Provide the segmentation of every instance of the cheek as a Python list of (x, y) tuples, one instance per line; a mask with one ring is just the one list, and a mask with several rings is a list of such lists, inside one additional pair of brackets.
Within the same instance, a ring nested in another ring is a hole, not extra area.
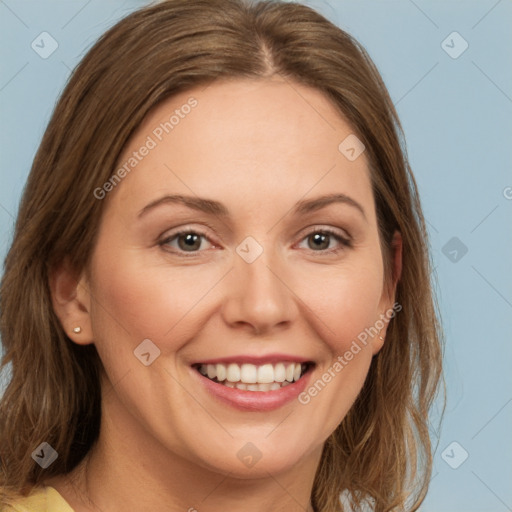
[(321, 334), (324, 345), (329, 350), (329, 356), (323, 359), (314, 378), (299, 398), (299, 402), (304, 405), (309, 419), (325, 438), (339, 425), (352, 406), (363, 386), (372, 360), (371, 340), (375, 333), (370, 334), (380, 315), (379, 307), (382, 291), (382, 268), (374, 256), (364, 262), (364, 258), (358, 259), (357, 263), (341, 266), (335, 271), (311, 282), (310, 286), (302, 292), (308, 294), (308, 305), (315, 314), (309, 317), (315, 322), (315, 329)]
[(98, 342), (107, 346), (115, 342), (117, 351), (123, 346), (131, 351), (146, 338), (151, 339), (162, 351), (175, 352), (186, 341), (188, 330), (192, 336), (191, 326), (202, 306), (208, 293), (215, 285), (224, 272), (219, 268), (220, 275), (210, 267), (202, 269), (194, 266), (174, 267), (165, 263), (149, 265), (134, 251), (117, 251), (104, 245), (101, 255), (93, 263), (93, 275), (94, 287), (91, 291), (93, 299), (93, 307), (91, 315), (95, 337)]
[(308, 297), (307, 304), (324, 323), (323, 333), (325, 333), (324, 339), (328, 344), (334, 354), (339, 355), (348, 349), (354, 339), (367, 328), (374, 325), (380, 314), (379, 305), (382, 295), (382, 267), (375, 258), (368, 258), (365, 265), (364, 258), (360, 258), (357, 263), (341, 265), (312, 280), (304, 287), (303, 296)]
[[(137, 252), (114, 250), (103, 245), (100, 257), (93, 261), (93, 281), (91, 318), (95, 344), (110, 383), (118, 388), (123, 401), (128, 408), (145, 411), (145, 417), (157, 416), (155, 402), (146, 399), (156, 395), (155, 388), (167, 381), (169, 387), (169, 396), (179, 396), (179, 389), (174, 389), (175, 383), (165, 370), (175, 368), (175, 355), (196, 333), (205, 314), (204, 309), (208, 292), (219, 279), (211, 270), (207, 274), (191, 267), (177, 269), (167, 265), (148, 265), (139, 258)], [(166, 365), (154, 364), (146, 368), (136, 356), (136, 351), (143, 341), (149, 339), (160, 351), (160, 362), (165, 361)], [(168, 410), (174, 410), (170, 405), (158, 402), (158, 407)], [(123, 388), (117, 385), (122, 382)], [(146, 397), (141, 401), (138, 397)]]

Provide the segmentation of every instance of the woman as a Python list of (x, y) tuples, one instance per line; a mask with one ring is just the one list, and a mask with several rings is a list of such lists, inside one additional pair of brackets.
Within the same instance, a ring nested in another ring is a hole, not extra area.
[(169, 0), (131, 14), (106, 33), (79, 64), (59, 101), (35, 159), (21, 203), (13, 243), (6, 260), (0, 299), (4, 367), (12, 372), (0, 405), (1, 502), (6, 510), (283, 510), (346, 511), (368, 506), (374, 511), (417, 510), (427, 491), (432, 459), (426, 418), (441, 375), (440, 330), (431, 288), (427, 236), (415, 183), (400, 142), (401, 126), (380, 75), (361, 45), (308, 7), (274, 2), (247, 3), (240, 0)]

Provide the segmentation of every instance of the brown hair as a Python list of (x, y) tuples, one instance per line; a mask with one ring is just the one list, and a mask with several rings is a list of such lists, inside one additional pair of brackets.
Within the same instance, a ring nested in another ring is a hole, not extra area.
[[(53, 311), (48, 281), (50, 271), (66, 257), (77, 272), (87, 268), (104, 204), (95, 198), (94, 190), (104, 184), (115, 171), (119, 155), (148, 112), (166, 98), (197, 85), (225, 78), (279, 76), (322, 90), (366, 146), (388, 284), (394, 278), (391, 262), (393, 232), (400, 231), (403, 242), (403, 266), (395, 297), (403, 309), (390, 323), (383, 349), (374, 357), (364, 387), (345, 419), (327, 440), (314, 482), (312, 502), (317, 512), (343, 511), (339, 494), (344, 493), (356, 509), (369, 499), (375, 511), (383, 512), (407, 505), (409, 511), (417, 510), (426, 493), (433, 460), (427, 419), (441, 376), (441, 331), (432, 286), (427, 234), (415, 183), (407, 159), (400, 122), (380, 75), (364, 49), (349, 35), (306, 6), (270, 1), (251, 3), (240, 0), (167, 0), (128, 15), (98, 40), (73, 73), (55, 109), (32, 166), (19, 209), (13, 242), (6, 259), (0, 294), (0, 322), (4, 355), (1, 369), (11, 372), (9, 382), (0, 403), (0, 503), (6, 503), (17, 494), (24, 494), (48, 477), (69, 472), (83, 459), (99, 434), (101, 413), (99, 372), (102, 365), (94, 345), (80, 346), (70, 341)], [(45, 440), (60, 454), (53, 464), (43, 471), (31, 458), (31, 452)]]

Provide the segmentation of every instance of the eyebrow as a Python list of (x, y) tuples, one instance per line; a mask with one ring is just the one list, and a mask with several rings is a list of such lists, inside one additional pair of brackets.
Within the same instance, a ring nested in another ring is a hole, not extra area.
[[(230, 216), (229, 211), (226, 206), (219, 202), (214, 200), (203, 198), (176, 194), (174, 195), (166, 195), (153, 201), (144, 207), (138, 214), (139, 218), (159, 206), (166, 204), (180, 204), (192, 209), (206, 213), (226, 217)], [(358, 210), (366, 220), (365, 211), (361, 204), (345, 194), (329, 194), (309, 200), (304, 200), (300, 201), (294, 206), (293, 211), (294, 215), (310, 213), (326, 207), (329, 205), (337, 203), (345, 204)]]
[(293, 210), (295, 214), (304, 214), (319, 210), (331, 204), (338, 203), (345, 204), (353, 207), (361, 213), (366, 221), (366, 216), (365, 211), (362, 205), (351, 197), (344, 194), (329, 194), (310, 200), (304, 200), (297, 203)]

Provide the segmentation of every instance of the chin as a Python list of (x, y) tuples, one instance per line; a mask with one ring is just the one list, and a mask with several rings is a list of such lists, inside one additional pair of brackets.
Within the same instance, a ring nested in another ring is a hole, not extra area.
[(266, 433), (250, 441), (233, 439), (231, 443), (222, 446), (218, 445), (212, 446), (210, 450), (206, 449), (201, 453), (196, 455), (201, 458), (199, 464), (207, 469), (224, 474), (228, 474), (232, 477), (242, 479), (265, 478), (270, 474), (275, 475), (290, 471), (315, 452), (321, 453), (322, 444), (317, 449), (311, 448), (307, 453), (303, 447), (311, 444), (311, 438), (303, 443), (299, 441), (294, 442), (290, 439), (286, 446), (280, 440), (272, 441)]

